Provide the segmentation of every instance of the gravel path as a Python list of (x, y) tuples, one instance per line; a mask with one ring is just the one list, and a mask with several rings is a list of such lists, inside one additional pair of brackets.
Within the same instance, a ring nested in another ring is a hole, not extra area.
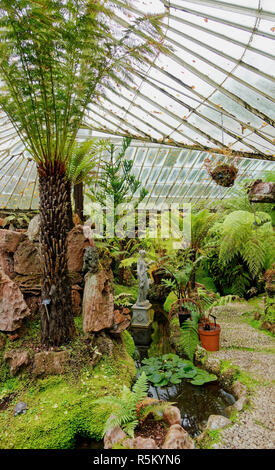
[(231, 449), (275, 449), (275, 339), (248, 325), (244, 320), (244, 314), (248, 311), (247, 304), (238, 304), (234, 303), (224, 307), (215, 308), (216, 321), (221, 325), (221, 350), (210, 356), (229, 361), (258, 381), (258, 386), (249, 394), (250, 406), (238, 414), (236, 422), (231, 426), (221, 431), (221, 437), (219, 443), (214, 445), (214, 448)]

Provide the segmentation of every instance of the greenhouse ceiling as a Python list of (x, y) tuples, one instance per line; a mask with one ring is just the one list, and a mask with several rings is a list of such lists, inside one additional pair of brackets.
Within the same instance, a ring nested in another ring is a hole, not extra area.
[[(141, 1), (137, 0), (132, 2), (125, 12), (118, 11), (114, 21), (126, 29), (134, 18), (145, 12), (167, 12), (163, 24), (167, 45), (172, 47), (168, 55), (158, 54), (152, 65), (137, 69), (132, 82), (106, 90), (104, 95), (95, 103), (90, 104), (79, 139), (89, 138), (93, 136), (106, 136), (118, 144), (122, 136), (130, 136), (134, 140), (126, 156), (134, 160), (133, 170), (149, 191), (148, 199), (158, 203), (162, 201), (195, 200), (203, 198), (221, 198), (227, 196), (231, 190), (216, 185), (209, 176), (203, 165), (205, 159), (233, 161), (239, 169), (237, 181), (246, 178), (260, 178), (265, 171), (275, 171), (275, 109), (274, 105), (275, 97), (274, 55), (275, 45), (275, 0), (167, 0)], [(38, 204), (38, 190), (35, 163), (31, 161), (12, 125), (2, 111), (0, 115), (0, 208), (35, 208)]]

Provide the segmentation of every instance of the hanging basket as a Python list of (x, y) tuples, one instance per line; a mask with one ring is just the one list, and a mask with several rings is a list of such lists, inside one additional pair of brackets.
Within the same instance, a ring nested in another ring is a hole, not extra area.
[(213, 166), (209, 159), (206, 159), (204, 163), (205, 166), (212, 179), (219, 185), (225, 187), (230, 187), (234, 185), (235, 180), (238, 173), (238, 171), (237, 167), (233, 164), (219, 163), (214, 167)]

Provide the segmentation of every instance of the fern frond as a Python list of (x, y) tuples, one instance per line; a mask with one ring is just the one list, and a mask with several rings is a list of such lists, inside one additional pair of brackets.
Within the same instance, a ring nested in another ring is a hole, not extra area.
[(189, 360), (193, 362), (194, 354), (197, 346), (199, 342), (199, 337), (197, 329), (198, 328), (194, 326), (193, 322), (186, 320), (181, 327), (181, 329), (182, 333), (180, 339), (180, 344), (183, 349)]

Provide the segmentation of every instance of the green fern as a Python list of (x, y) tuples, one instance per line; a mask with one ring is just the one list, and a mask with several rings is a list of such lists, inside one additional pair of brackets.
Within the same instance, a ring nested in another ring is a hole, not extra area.
[[(266, 261), (274, 259), (275, 240), (270, 217), (266, 212), (258, 212), (254, 214), (246, 211), (239, 210), (231, 213), (225, 218), (221, 228), (221, 238), (219, 258), (224, 265), (230, 263), (236, 256), (240, 255), (248, 267), (250, 275), (254, 278), (261, 272), (266, 265)], [(238, 295), (236, 291), (234, 293)]]
[(138, 404), (147, 396), (148, 382), (147, 375), (143, 372), (138, 379), (133, 387), (132, 392), (128, 387), (124, 386), (120, 397), (112, 396), (106, 396), (95, 401), (95, 403), (102, 404), (107, 404), (112, 407), (112, 411), (104, 426), (103, 437), (109, 428), (117, 426), (121, 427), (129, 436), (133, 437), (135, 428), (138, 424), (137, 409)]
[(186, 320), (181, 327), (182, 334), (180, 338), (180, 344), (183, 349), (189, 360), (193, 362), (193, 360), (196, 348), (199, 343), (199, 337), (197, 328), (192, 321)]

